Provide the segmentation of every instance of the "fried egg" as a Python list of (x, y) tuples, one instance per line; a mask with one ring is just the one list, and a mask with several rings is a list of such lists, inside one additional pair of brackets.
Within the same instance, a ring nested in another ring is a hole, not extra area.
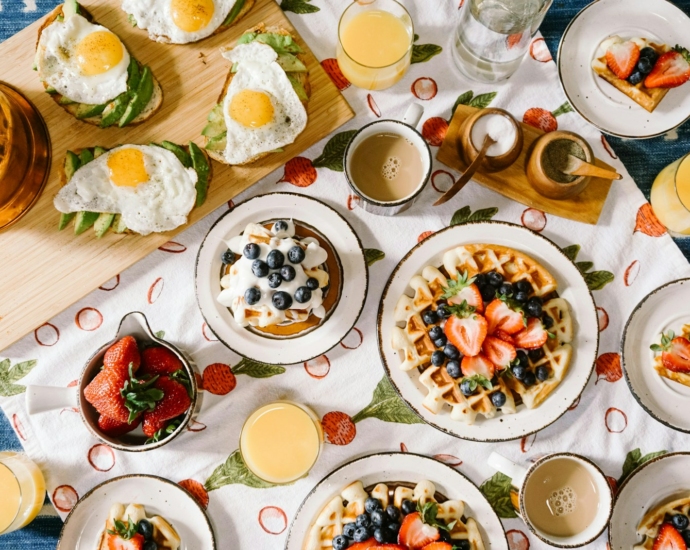
[(144, 235), (154, 232), (168, 231), (186, 223), (188, 214), (195, 204), (197, 175), (193, 168), (185, 168), (173, 153), (157, 146), (124, 145), (111, 150), (78, 169), (70, 180), (55, 197), (54, 204), (57, 210), (64, 213), (83, 211), (117, 213), (121, 214), (124, 224), (131, 230)]
[(105, 27), (91, 23), (79, 14), (74, 14), (62, 21), (55, 21), (43, 30), (40, 37), (36, 58), (36, 64), (41, 80), (56, 89), (58, 93), (73, 101), (86, 104), (100, 105), (108, 102), (127, 90), (128, 68), (130, 61), (130, 55), (118, 36)]
[(227, 131), (227, 144), (223, 155), (229, 164), (239, 164), (249, 161), (259, 155), (291, 144), (307, 125), (307, 113), (285, 72), (277, 62), (277, 53), (269, 46), (256, 41), (246, 44), (241, 44), (221, 55), (231, 61), (236, 69), (223, 101), (223, 110)]
[(210, 35), (220, 27), (238, 0), (123, 0), (122, 9), (132, 16), (138, 27), (147, 30), (151, 39), (161, 42), (168, 42), (180, 44), (198, 41)]

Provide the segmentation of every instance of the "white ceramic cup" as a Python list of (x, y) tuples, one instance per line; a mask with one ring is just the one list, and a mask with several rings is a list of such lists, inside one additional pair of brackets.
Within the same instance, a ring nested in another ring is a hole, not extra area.
[[(584, 457), (570, 453), (557, 453), (548, 455), (531, 464), (529, 468), (525, 468), (512, 462), (499, 454), (492, 452), (488, 460), (489, 465), (512, 479), (512, 484), (518, 493), (519, 507), (517, 511), (532, 533), (549, 545), (561, 548), (573, 548), (585, 546), (593, 542), (606, 528), (612, 512), (613, 495), (606, 477), (599, 467), (588, 459)], [(577, 462), (587, 470), (596, 485), (599, 501), (597, 513), (588, 527), (579, 533), (569, 537), (554, 536), (539, 529), (530, 521), (528, 512), (525, 508), (525, 490), (528, 480), (541, 466), (555, 459), (569, 459)]]
[[(375, 121), (364, 126), (355, 134), (348, 144), (344, 153), (344, 169), (348, 184), (352, 190), (360, 199), (360, 207), (366, 211), (377, 215), (392, 216), (404, 211), (411, 206), (421, 193), (429, 179), (431, 174), (433, 157), (429, 146), (424, 138), (416, 129), (424, 110), (420, 104), (411, 104), (407, 110), (402, 121), (389, 119)], [(395, 201), (378, 201), (368, 196), (359, 189), (353, 179), (351, 172), (351, 161), (354, 152), (362, 141), (373, 135), (383, 133), (400, 134), (416, 147), (422, 160), (424, 176), (411, 194)]]

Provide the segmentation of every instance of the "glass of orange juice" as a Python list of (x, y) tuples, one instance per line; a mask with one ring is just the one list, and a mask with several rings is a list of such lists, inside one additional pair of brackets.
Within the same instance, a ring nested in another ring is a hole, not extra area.
[(0, 535), (14, 531), (28, 525), (38, 514), (44, 503), (46, 492), (44, 477), (39, 469), (26, 455), (13, 452), (0, 452)]
[(651, 188), (650, 200), (654, 212), (659, 220), (671, 231), (685, 235), (690, 235), (690, 152), (663, 169), (656, 178)]
[(409, 68), (411, 61), (414, 32), (412, 20), (407, 10), (396, 0), (355, 0), (350, 4), (341, 17), (338, 32), (337, 61), (344, 76), (355, 86), (371, 90), (380, 90), (390, 87), (402, 78)]
[(287, 484), (307, 475), (320, 455), (323, 442), (323, 430), (318, 416), (306, 406), (289, 401), (276, 401), (263, 406), (252, 413), (245, 422), (240, 437), (240, 452), (247, 467), (258, 477), (268, 482), (278, 484)]

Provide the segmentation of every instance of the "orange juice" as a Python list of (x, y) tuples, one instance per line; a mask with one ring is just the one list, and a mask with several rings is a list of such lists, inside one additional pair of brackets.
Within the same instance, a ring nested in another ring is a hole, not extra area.
[(660, 172), (654, 182), (651, 190), (650, 199), (654, 212), (660, 221), (670, 230), (681, 234), (690, 235), (690, 153), (669, 165)]
[(403, 77), (409, 67), (411, 59), (413, 30), (412, 22), (408, 13), (403, 6), (393, 0), (375, 0), (369, 4), (352, 3), (344, 12), (339, 25), (339, 42), (337, 52), (338, 64), (344, 76), (353, 84), (361, 88), (376, 90), (388, 88)]
[(21, 528), (29, 524), (36, 516), (42, 508), (46, 496), (45, 482), (42, 474), (36, 465), (24, 455), (12, 452), (0, 452), (0, 513), (0, 534), (10, 532)]
[(318, 417), (306, 407), (286, 401), (278, 401), (264, 406), (255, 411), (245, 422), (240, 438), (240, 452), (247, 467), (260, 478), (271, 483), (289, 483), (306, 475), (319, 457), (324, 435)]

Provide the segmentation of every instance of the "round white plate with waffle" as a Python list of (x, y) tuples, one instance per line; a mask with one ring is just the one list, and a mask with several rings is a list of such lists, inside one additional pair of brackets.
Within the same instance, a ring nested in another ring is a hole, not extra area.
[(290, 527), (284, 550), (310, 550), (314, 548), (330, 548), (333, 537), (341, 533), (345, 524), (353, 523), (357, 516), (365, 511), (366, 497), (378, 498), (382, 504), (399, 506), (403, 498), (422, 506), (429, 502), (436, 504), (438, 520), (453, 527), (448, 534), (458, 547), (468, 547), (472, 550), (482, 547), (486, 550), (508, 550), (509, 546), (501, 522), (489, 503), (477, 487), (456, 469), (428, 457), (411, 453), (379, 453), (355, 459), (333, 471), (316, 485), (301, 504)]
[(520, 438), (545, 428), (565, 413), (580, 397), (592, 372), (597, 355), (599, 335), (595, 302), (578, 268), (553, 242), (523, 227), (505, 222), (479, 222), (452, 226), (434, 234), (415, 246), (399, 263), (386, 284), (379, 307), (377, 334), (381, 359), (392, 384), (409, 406), (428, 424), (452, 436), (475, 441), (505, 441)]
[(364, 306), (368, 285), (368, 272), (362, 244), (350, 224), (335, 210), (321, 201), (295, 193), (272, 193), (255, 197), (240, 204), (217, 220), (201, 244), (197, 258), (195, 282), (198, 304), (208, 327), (221, 342), (238, 354), (255, 361), (283, 365), (299, 363), (318, 357), (338, 344), (353, 328)]

